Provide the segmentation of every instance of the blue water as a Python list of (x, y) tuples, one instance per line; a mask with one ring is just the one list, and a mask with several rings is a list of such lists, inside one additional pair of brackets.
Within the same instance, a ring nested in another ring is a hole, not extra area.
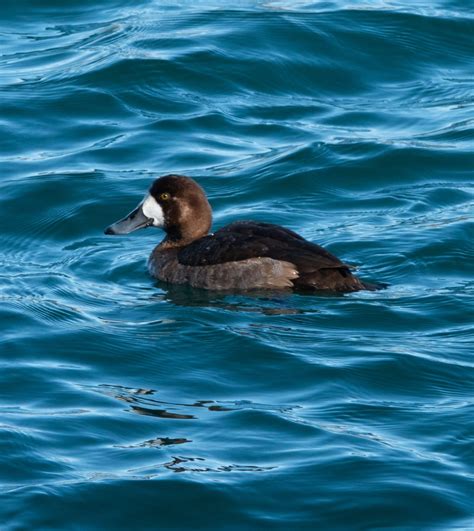
[[(2, 0), (0, 11), (0, 327), (0, 529), (278, 529), (474, 529), (474, 346), (473, 335), (474, 11), (471, 1), (304, 1), (168, 2), (153, 0)], [(153, 228), (120, 238), (104, 236), (102, 229), (134, 207), (156, 176), (173, 172), (192, 176), (208, 191), (217, 227), (242, 218), (281, 223), (359, 267), (360, 278), (390, 283), (387, 291), (339, 296), (306, 296), (294, 294), (221, 294), (159, 284), (147, 275), (146, 258), (162, 234)]]

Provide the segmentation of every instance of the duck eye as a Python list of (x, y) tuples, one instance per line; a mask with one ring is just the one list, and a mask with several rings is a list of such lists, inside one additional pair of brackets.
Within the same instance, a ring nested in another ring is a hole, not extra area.
[(159, 197), (161, 199), (159, 200), (163, 200), (165, 201), (169, 199), (170, 199), (170, 194), (167, 192), (163, 192), (165, 193), (161, 193)]

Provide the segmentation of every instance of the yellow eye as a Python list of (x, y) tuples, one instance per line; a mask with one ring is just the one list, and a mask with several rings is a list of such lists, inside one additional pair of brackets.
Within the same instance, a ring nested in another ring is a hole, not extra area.
[(165, 192), (161, 194), (160, 193), (160, 197), (159, 195), (160, 200), (164, 200), (165, 201), (170, 199), (170, 194), (167, 192)]

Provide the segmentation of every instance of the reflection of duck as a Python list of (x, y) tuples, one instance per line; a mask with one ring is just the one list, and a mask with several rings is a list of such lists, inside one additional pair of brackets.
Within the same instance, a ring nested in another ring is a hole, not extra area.
[[(320, 308), (305, 308), (295, 307), (295, 303), (290, 296), (291, 292), (280, 290), (264, 289), (260, 290), (244, 291), (238, 293), (226, 291), (215, 291), (193, 288), (188, 285), (171, 284), (158, 281), (155, 285), (162, 290), (160, 298), (168, 303), (181, 307), (204, 307), (226, 312), (248, 313), (270, 315), (296, 315), (308, 313), (319, 313)], [(308, 296), (312, 292), (305, 292)]]
[(351, 273), (350, 267), (318, 245), (307, 241), (293, 231), (273, 224), (250, 221), (240, 221), (232, 223), (212, 234), (208, 234), (212, 220), (212, 212), (204, 191), (194, 180), (184, 176), (168, 175), (155, 180), (148, 194), (135, 210), (126, 217), (105, 229), (105, 234), (126, 234), (137, 229), (151, 226), (162, 227), (167, 235), (151, 254), (148, 264), (150, 274), (160, 280), (177, 284), (187, 284), (194, 287), (215, 290), (281, 289), (288, 288), (316, 291), (323, 290), (342, 292), (379, 289), (384, 285), (364, 283)]

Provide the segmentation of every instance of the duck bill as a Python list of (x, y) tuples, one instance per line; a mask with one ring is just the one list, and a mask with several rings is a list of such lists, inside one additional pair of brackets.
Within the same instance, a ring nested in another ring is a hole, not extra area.
[(110, 235), (121, 235), (129, 233), (139, 229), (148, 227), (153, 225), (153, 219), (146, 216), (143, 211), (143, 202), (134, 210), (124, 218), (114, 223), (105, 229), (103, 233)]

